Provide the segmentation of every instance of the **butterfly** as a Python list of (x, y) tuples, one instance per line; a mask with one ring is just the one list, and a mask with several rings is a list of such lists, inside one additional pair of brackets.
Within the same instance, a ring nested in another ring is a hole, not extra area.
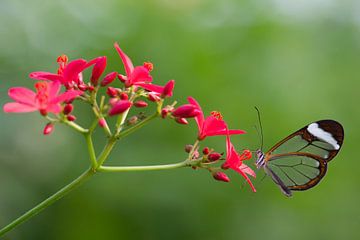
[(292, 196), (292, 191), (301, 191), (309, 189), (318, 184), (325, 175), (327, 171), (327, 165), (337, 154), (340, 150), (344, 139), (344, 131), (342, 125), (336, 121), (332, 120), (321, 120), (312, 123), (291, 134), (276, 144), (265, 153), (260, 149), (256, 151), (257, 158), (256, 163), (257, 168), (263, 168), (266, 174), (270, 176), (274, 182), (278, 185), (282, 192), (288, 197)]

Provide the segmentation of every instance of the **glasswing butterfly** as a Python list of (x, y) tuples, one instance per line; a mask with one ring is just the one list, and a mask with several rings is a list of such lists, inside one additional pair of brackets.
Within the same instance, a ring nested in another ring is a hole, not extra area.
[(292, 196), (292, 190), (299, 191), (310, 189), (319, 183), (326, 173), (327, 169), (327, 165), (337, 154), (341, 148), (344, 137), (344, 131), (341, 124), (333, 120), (322, 120), (312, 123), (304, 127), (285, 138), (273, 146), (270, 150), (265, 153), (260, 149), (256, 151), (257, 156), (256, 165), (258, 169), (263, 168), (266, 174), (270, 176), (274, 182), (278, 185), (282, 192), (288, 197)]

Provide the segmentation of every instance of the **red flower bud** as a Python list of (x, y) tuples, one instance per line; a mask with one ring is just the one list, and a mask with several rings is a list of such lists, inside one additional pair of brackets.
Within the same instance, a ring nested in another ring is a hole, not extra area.
[(161, 96), (163, 97), (161, 98), (171, 97), (173, 95), (173, 91), (175, 83), (175, 80), (171, 80), (164, 86)]
[(222, 155), (222, 154), (215, 152), (211, 153), (208, 155), (208, 160), (211, 161), (216, 161), (220, 159)]
[(200, 114), (201, 112), (195, 105), (191, 104), (184, 104), (173, 111), (172, 114), (174, 117), (187, 118), (191, 118), (196, 116)]
[(99, 57), (89, 62), (96, 62), (93, 68), (91, 78), (90, 77), (91, 83), (95, 86), (97, 86), (98, 82), (98, 80), (104, 71), (105, 69), (107, 60), (105, 56), (101, 56), (103, 57)]
[(184, 118), (175, 118), (175, 121), (180, 124), (184, 124), (184, 125), (188, 124), (188, 121)]
[(77, 118), (73, 115), (68, 115), (67, 118), (68, 121), (75, 121), (76, 119)]
[(149, 93), (148, 98), (150, 101), (154, 102), (158, 102), (160, 99), (161, 98), (157, 95), (152, 93)]
[(241, 161), (244, 160), (248, 160), (252, 158), (252, 154), (250, 150), (244, 150), (242, 154), (240, 156)]
[(109, 116), (112, 116), (123, 113), (124, 112), (130, 108), (132, 104), (130, 101), (126, 100), (118, 100), (114, 105), (108, 112)]
[(107, 123), (105, 119), (104, 118), (100, 118), (98, 122), (99, 126), (103, 128), (104, 127), (108, 124)]
[(125, 83), (125, 82), (127, 79), (127, 77), (121, 74), (118, 74), (117, 76), (120, 81), (124, 83)]
[(134, 104), (134, 106), (140, 108), (147, 107), (148, 105), (148, 103), (144, 101), (140, 100), (138, 102), (137, 100)]
[(117, 91), (116, 89), (112, 87), (108, 87), (106, 93), (109, 97), (116, 97), (118, 92)]
[(205, 147), (202, 151), (203, 154), (205, 155), (209, 154), (210, 151), (208, 147)]
[(93, 92), (95, 88), (93, 87), (95, 86), (88, 86), (88, 91), (92, 92), (92, 90)]
[(69, 103), (70, 104), (67, 104), (64, 106), (63, 113), (66, 115), (70, 114), (73, 110), (73, 105)]
[(164, 107), (161, 111), (161, 116), (162, 118), (166, 118), (169, 112), (169, 110), (165, 108)]
[(39, 111), (42, 116), (47, 116), (47, 110), (45, 109), (40, 109)]
[(86, 91), (88, 88), (89, 87), (85, 84), (83, 83), (79, 83), (81, 84), (78, 84), (78, 89), (82, 91)]
[(107, 74), (101, 82), (101, 86), (105, 86), (109, 84), (114, 81), (117, 76), (117, 72), (112, 72), (108, 74)]
[(127, 93), (123, 92), (120, 94), (120, 99), (123, 100), (128, 100), (128, 96)]
[(48, 123), (44, 128), (43, 130), (43, 134), (46, 135), (50, 134), (54, 129), (54, 125), (53, 123)]
[(219, 181), (228, 182), (230, 182), (230, 179), (225, 173), (221, 172), (217, 172), (213, 173), (214, 180), (215, 179)]

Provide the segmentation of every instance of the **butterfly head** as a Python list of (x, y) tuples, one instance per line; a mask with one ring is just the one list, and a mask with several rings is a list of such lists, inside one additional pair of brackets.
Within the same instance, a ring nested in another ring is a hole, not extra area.
[(258, 169), (264, 166), (265, 164), (265, 158), (264, 154), (261, 149), (257, 149), (259, 150), (256, 150), (257, 159), (256, 162), (256, 166)]

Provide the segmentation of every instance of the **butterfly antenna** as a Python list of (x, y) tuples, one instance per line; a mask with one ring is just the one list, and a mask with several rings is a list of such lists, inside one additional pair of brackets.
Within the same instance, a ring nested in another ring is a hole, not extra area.
[(255, 106), (255, 108), (257, 112), (258, 118), (260, 128), (261, 144), (261, 148), (259, 149), (263, 149), (263, 132), (261, 120), (261, 117), (259, 109)]

